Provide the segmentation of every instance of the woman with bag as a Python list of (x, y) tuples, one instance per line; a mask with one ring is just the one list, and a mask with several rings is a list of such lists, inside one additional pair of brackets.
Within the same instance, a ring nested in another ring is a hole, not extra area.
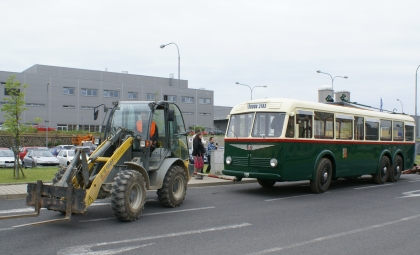
[[(193, 148), (192, 155), (194, 158), (194, 172), (199, 173), (203, 173), (203, 167), (204, 165), (203, 156), (205, 153), (205, 149), (203, 144), (202, 143), (202, 136), (201, 132), (197, 132), (193, 140)], [(203, 179), (203, 176), (199, 175), (196, 175), (196, 179)]]

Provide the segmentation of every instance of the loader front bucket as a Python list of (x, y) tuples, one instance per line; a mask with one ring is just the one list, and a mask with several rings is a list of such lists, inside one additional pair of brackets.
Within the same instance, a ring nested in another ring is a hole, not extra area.
[(28, 214), (21, 214), (4, 216), (0, 216), (0, 220), (9, 219), (39, 216), (40, 210), (42, 208), (58, 211), (65, 213), (65, 218), (44, 221), (15, 226), (13, 227), (20, 227), (32, 225), (37, 225), (55, 222), (70, 220), (71, 214), (74, 213), (84, 213), (86, 210), (86, 206), (84, 200), (86, 194), (86, 190), (77, 188), (75, 188), (71, 185), (68, 187), (61, 187), (50, 185), (46, 185), (39, 179), (36, 184), (34, 183), (28, 184), (27, 189), (27, 193), (26, 204), (35, 207), (34, 213)]

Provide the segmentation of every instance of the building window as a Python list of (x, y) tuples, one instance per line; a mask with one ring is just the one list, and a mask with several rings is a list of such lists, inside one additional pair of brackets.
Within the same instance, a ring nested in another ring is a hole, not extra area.
[(136, 92), (128, 92), (128, 99), (138, 99), (138, 93)]
[(199, 104), (211, 104), (211, 99), (209, 98), (199, 98)]
[(84, 96), (97, 96), (97, 94), (98, 90), (96, 89), (90, 89), (82, 88), (81, 91), (81, 95)]
[[(20, 89), (6, 89), (5, 87), (4, 91), (4, 95), (9, 96), (7, 95), (18, 94), (20, 93)], [(17, 92), (14, 92), (15, 91)], [(15, 93), (12, 93), (13, 92)]]
[(63, 105), (63, 108), (68, 109), (73, 109), (76, 107), (73, 105)]
[(147, 93), (146, 96), (146, 100), (155, 100), (156, 99), (156, 95), (151, 93)]
[(119, 98), (119, 91), (109, 90), (104, 90), (104, 97), (108, 97)]
[(194, 112), (182, 112), (183, 115), (194, 115)]
[(209, 116), (212, 114), (210, 113), (206, 113), (200, 112), (199, 115)]
[(74, 95), (75, 88), (73, 87), (63, 87), (63, 94), (70, 95)]
[(45, 107), (45, 104), (30, 103), (26, 103), (26, 107)]
[(164, 101), (175, 102), (177, 102), (177, 96), (173, 95), (164, 95)]
[(194, 97), (182, 96), (182, 98), (181, 98), (183, 103), (194, 103)]
[(88, 109), (94, 109), (94, 107), (92, 106), (81, 106), (81, 109), (87, 110)]

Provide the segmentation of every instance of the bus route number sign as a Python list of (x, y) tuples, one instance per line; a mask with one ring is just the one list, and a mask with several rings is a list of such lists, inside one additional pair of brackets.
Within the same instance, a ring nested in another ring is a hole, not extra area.
[(261, 109), (266, 108), (266, 103), (263, 103), (259, 104), (248, 104), (248, 109)]

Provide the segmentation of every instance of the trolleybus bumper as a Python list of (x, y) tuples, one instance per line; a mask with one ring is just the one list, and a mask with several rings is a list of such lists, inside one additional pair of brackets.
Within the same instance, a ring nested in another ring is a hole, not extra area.
[(264, 179), (268, 180), (281, 181), (281, 175), (277, 174), (263, 173), (249, 172), (233, 170), (222, 170), (222, 172), (224, 175), (233, 176), (237, 177), (238, 179), (247, 178), (253, 178)]

